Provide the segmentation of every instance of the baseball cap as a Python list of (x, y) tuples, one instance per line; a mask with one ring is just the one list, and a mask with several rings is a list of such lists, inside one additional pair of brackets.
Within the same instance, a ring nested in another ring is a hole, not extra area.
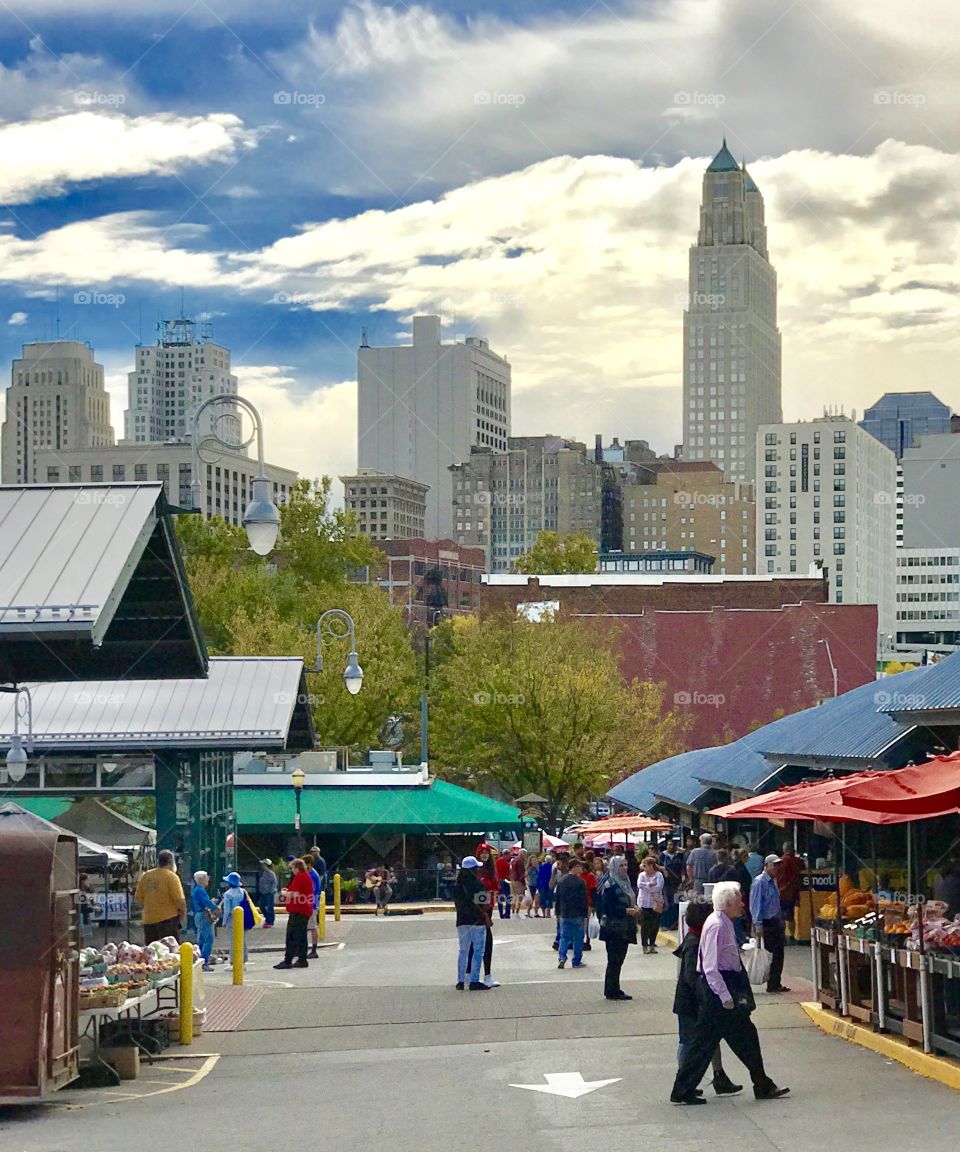
[(781, 858), (775, 854), (771, 854), (766, 856), (764, 860), (765, 865), (773, 863), (777, 863), (781, 862)]
[(481, 867), (480, 862), (476, 857), (471, 855), (463, 858), (461, 865), (462, 868), (470, 870)]
[(269, 867), (272, 867), (272, 860), (269, 858), (262, 858), (260, 863)]

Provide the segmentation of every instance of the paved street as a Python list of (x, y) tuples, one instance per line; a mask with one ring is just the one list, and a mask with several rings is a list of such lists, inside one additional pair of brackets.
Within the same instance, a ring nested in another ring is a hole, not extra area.
[[(824, 1140), (841, 1137), (845, 1150), (917, 1147), (919, 1123), (925, 1150), (939, 1152), (955, 1147), (956, 1094), (852, 1045), (826, 1036), (809, 1023), (796, 1003), (809, 995), (806, 948), (788, 952), (789, 1000), (759, 996), (757, 1018), (771, 1075), (794, 1090), (786, 1100), (760, 1105), (749, 1095), (711, 1102), (703, 1109), (675, 1109), (667, 1101), (676, 1052), (675, 1022), (670, 1012), (675, 963), (666, 948), (653, 958), (632, 950), (623, 974), (633, 1003), (607, 1003), (602, 997), (603, 947), (587, 955), (587, 969), (558, 971), (549, 943), (553, 925), (534, 920), (497, 922), (494, 972), (504, 987), (482, 994), (454, 990), (454, 918), (445, 914), (391, 919), (351, 918), (329, 928), (330, 947), (308, 971), (274, 972), (275, 954), (256, 954), (247, 981), (265, 993), (235, 1031), (203, 1034), (193, 1051), (221, 1055), (200, 1080), (191, 1074), (201, 1063), (192, 1059), (180, 1077), (187, 1086), (154, 1098), (132, 1094), (158, 1091), (155, 1071), (143, 1073), (155, 1087), (131, 1084), (128, 1098), (95, 1092), (69, 1092), (56, 1106), (0, 1111), (0, 1147), (33, 1152), (138, 1144), (162, 1115), (164, 1143), (242, 1150), (321, 1139), (326, 1148), (359, 1149), (387, 1141), (396, 1151), (470, 1149), (490, 1140), (522, 1140), (526, 1148), (551, 1152), (585, 1138), (677, 1141), (689, 1151), (723, 1144), (743, 1152), (810, 1149), (811, 1125), (832, 1125)], [(546, 1084), (545, 1075), (580, 1074), (585, 1081), (617, 1080), (575, 1100), (510, 1086)], [(727, 1069), (742, 1083), (741, 1066), (730, 1056)], [(210, 989), (229, 983), (226, 975), (208, 977)]]

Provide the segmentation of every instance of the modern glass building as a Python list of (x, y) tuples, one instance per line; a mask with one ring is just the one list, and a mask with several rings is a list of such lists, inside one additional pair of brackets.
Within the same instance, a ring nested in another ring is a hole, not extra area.
[(922, 392), (892, 393), (884, 394), (877, 403), (865, 411), (859, 425), (891, 450), (899, 461), (906, 449), (917, 445), (921, 435), (950, 432), (951, 411), (929, 391)]

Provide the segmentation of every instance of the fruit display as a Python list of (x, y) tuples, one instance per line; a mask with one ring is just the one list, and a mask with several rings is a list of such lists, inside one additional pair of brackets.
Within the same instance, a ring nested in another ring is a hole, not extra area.
[[(80, 1009), (122, 1007), (127, 1000), (138, 998), (162, 981), (177, 973), (180, 967), (179, 945), (173, 937), (142, 947), (125, 942), (106, 945), (101, 949), (87, 947), (80, 951)], [(194, 944), (193, 949), (195, 963), (200, 960), (199, 948)]]

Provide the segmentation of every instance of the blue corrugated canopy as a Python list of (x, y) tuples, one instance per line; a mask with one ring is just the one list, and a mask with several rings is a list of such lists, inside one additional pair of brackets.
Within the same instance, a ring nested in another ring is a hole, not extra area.
[[(960, 709), (960, 653), (955, 653), (935, 664), (900, 674), (883, 682), (888, 687), (887, 698), (882, 704), (882, 712), (889, 715), (908, 717), (934, 711)], [(917, 684), (917, 676), (922, 672), (922, 689)]]
[(666, 759), (642, 769), (613, 788), (609, 794), (614, 800), (644, 812), (650, 812), (663, 802), (674, 803), (683, 807), (694, 807), (699, 799), (710, 790), (700, 782), (700, 766), (708, 755), (715, 753), (716, 749), (709, 748), (688, 751)]

